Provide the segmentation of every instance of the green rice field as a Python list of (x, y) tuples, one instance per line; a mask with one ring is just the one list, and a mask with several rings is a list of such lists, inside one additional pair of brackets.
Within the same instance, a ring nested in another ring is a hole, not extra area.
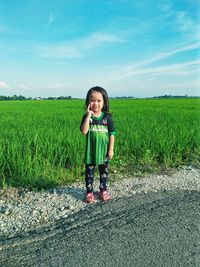
[[(81, 119), (84, 113), (84, 100), (65, 100), (61, 101), (57, 100), (47, 101), (41, 100), (39, 101), (0, 101), (0, 115), (1, 119), (0, 138), (0, 170), (1, 186), (26, 186), (32, 188), (44, 188), (67, 184), (76, 181), (82, 181), (84, 178), (84, 162), (85, 136), (81, 134), (79, 128)], [(110, 162), (111, 175), (113, 170), (118, 173), (136, 173), (155, 172), (168, 169), (181, 167), (183, 165), (192, 165), (196, 167), (200, 167), (200, 99), (196, 98), (181, 99), (112, 99), (110, 102), (110, 108), (117, 130), (114, 159)]]

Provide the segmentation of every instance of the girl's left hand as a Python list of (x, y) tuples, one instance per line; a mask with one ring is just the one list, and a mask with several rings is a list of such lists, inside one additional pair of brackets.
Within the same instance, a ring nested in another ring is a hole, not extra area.
[(108, 151), (108, 158), (110, 161), (113, 157), (114, 153), (113, 151)]

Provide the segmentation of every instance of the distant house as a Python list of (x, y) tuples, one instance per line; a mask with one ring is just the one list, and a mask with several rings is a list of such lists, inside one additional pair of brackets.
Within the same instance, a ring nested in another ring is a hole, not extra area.
[(42, 98), (40, 97), (36, 97), (32, 99), (36, 100), (42, 100)]

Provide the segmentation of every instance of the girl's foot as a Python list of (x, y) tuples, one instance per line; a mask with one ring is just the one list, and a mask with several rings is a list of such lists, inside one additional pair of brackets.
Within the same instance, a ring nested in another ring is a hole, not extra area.
[(106, 190), (102, 191), (100, 191), (100, 196), (101, 200), (106, 201), (111, 200), (111, 197), (108, 191)]
[(86, 201), (87, 203), (91, 203), (96, 202), (96, 200), (94, 196), (93, 192), (89, 192), (91, 193), (87, 193), (86, 196)]

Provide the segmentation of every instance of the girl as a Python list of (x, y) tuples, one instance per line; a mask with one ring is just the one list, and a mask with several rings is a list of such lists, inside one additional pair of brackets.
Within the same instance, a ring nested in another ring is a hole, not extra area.
[(109, 101), (108, 96), (106, 90), (100, 87), (96, 86), (91, 88), (88, 92), (86, 98), (85, 105), (87, 109), (87, 113), (83, 116), (80, 127), (81, 132), (86, 136), (85, 165), (86, 164), (85, 180), (86, 184), (86, 202), (95, 202), (95, 198), (93, 192), (93, 186), (95, 166), (98, 165), (100, 177), (100, 196), (102, 200), (106, 201), (111, 199), (109, 192), (107, 190), (108, 168), (108, 161), (112, 159), (114, 154), (114, 139), (116, 133), (111, 114), (109, 112)]

